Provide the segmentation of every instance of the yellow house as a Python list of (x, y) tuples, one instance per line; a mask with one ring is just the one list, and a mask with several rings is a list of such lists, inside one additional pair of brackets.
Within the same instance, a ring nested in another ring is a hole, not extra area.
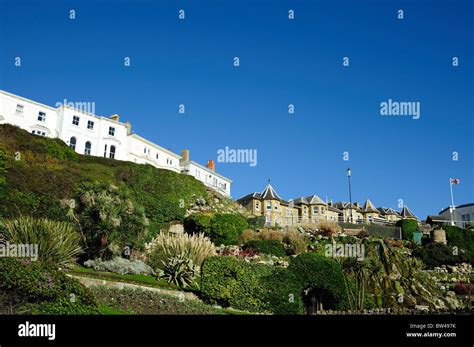
[(368, 199), (366, 199), (366, 201), (362, 209), (362, 213), (364, 221), (368, 223), (376, 222), (380, 220), (380, 210), (376, 209), (372, 202)]

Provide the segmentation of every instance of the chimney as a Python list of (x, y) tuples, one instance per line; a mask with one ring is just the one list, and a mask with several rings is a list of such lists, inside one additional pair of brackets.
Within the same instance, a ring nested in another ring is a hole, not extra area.
[(132, 126), (130, 122), (128, 121), (126, 121), (125, 124), (127, 131), (127, 135), (131, 135), (132, 133)]
[(190, 151), (187, 149), (183, 149), (181, 153), (182, 157), (182, 161), (189, 161), (190, 159)]
[(214, 160), (208, 160), (207, 164), (206, 166), (213, 171), (215, 171), (215, 164)]
[(112, 114), (114, 115), (110, 116), (110, 120), (111, 119), (118, 122), (120, 121), (120, 116), (117, 114)]
[(330, 202), (330, 204), (328, 205), (333, 206), (333, 202), (331, 197)]

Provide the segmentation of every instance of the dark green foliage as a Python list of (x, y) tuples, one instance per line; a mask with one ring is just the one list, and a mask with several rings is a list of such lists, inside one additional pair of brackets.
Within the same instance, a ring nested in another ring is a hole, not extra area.
[(429, 268), (438, 267), (442, 265), (453, 265), (462, 262), (467, 261), (467, 257), (463, 254), (458, 251), (455, 252), (451, 246), (445, 245), (441, 243), (436, 242), (432, 242), (424, 246), (417, 247), (412, 254), (416, 257), (422, 260), (425, 265)]
[[(27, 260), (22, 260), (15, 258), (0, 258), (0, 289), (13, 295), (20, 295), (24, 304), (24, 309), (28, 312), (43, 313), (39, 308), (44, 308), (48, 314), (52, 312), (54, 307), (54, 313), (61, 314), (65, 314), (75, 311), (90, 310), (90, 312), (94, 311), (96, 304), (94, 298), (86, 288), (73, 279), (66, 276), (62, 271), (38, 261), (34, 262)], [(67, 300), (69, 302), (65, 311), (61, 311), (60, 307), (66, 305)]]
[(207, 302), (214, 304), (218, 304), (224, 307), (231, 307), (244, 310), (261, 312), (268, 306), (263, 300), (264, 295), (260, 279), (269, 275), (272, 271), (272, 267), (256, 264), (249, 264), (229, 256), (208, 257), (202, 265), (201, 278), (201, 293)]
[(468, 262), (474, 265), (474, 230), (470, 229), (465, 229), (454, 226), (444, 225), (443, 228), (446, 233), (446, 237), (448, 245), (457, 247), (459, 251), (459, 254), (464, 254)]
[(262, 286), (264, 289), (263, 300), (274, 314), (285, 315), (302, 314), (304, 311), (304, 304), (302, 298), (302, 289), (298, 280), (295, 274), (284, 268), (274, 268), (271, 274), (262, 278)]
[[(167, 170), (157, 169), (148, 165), (142, 165), (100, 157), (78, 155), (59, 139), (52, 139), (33, 135), (12, 125), (0, 125), (0, 145), (11, 156), (5, 175), (8, 184), (0, 185), (0, 201), (8, 201), (8, 204), (0, 204), (0, 217), (15, 217), (22, 215), (60, 220), (66, 218), (60, 207), (60, 199), (72, 199), (81, 183), (91, 182), (99, 182), (113, 184), (118, 186), (123, 183), (129, 190), (130, 199), (144, 207), (147, 216), (150, 221), (150, 232), (147, 237), (152, 238), (168, 221), (183, 220), (187, 207), (199, 197), (207, 198), (207, 193), (202, 183), (190, 176), (180, 174)], [(20, 152), (20, 160), (13, 160), (13, 153)]]
[(5, 183), (5, 178), (4, 176), (6, 172), (7, 160), (7, 154), (4, 148), (0, 146), (0, 185), (4, 183)]
[(259, 312), (270, 311), (276, 314), (304, 314), (304, 291), (308, 289), (318, 289), (326, 291), (331, 297), (334, 309), (348, 309), (347, 295), (344, 277), (340, 265), (331, 259), (311, 253), (305, 253), (295, 258), (287, 269), (243, 262), (234, 257), (224, 256), (207, 258), (203, 263), (201, 275), (201, 294), (206, 301), (226, 307), (230, 306), (239, 309)]
[(184, 221), (184, 225), (187, 232), (194, 233), (202, 232), (212, 240), (217, 245), (223, 244), (226, 245), (237, 244), (240, 235), (248, 226), (247, 220), (243, 216), (236, 214), (197, 214), (187, 217)]
[(269, 239), (267, 240), (253, 240), (247, 241), (245, 245), (244, 244), (244, 249), (254, 249), (260, 253), (282, 257), (286, 256), (285, 245), (277, 240), (273, 240)]
[(412, 241), (413, 239), (413, 234), (417, 229), (418, 223), (416, 220), (408, 219), (402, 219), (404, 220), (399, 220), (396, 224), (396, 226), (401, 227), (402, 231), (402, 238), (405, 240)]
[(345, 278), (339, 263), (332, 259), (315, 253), (303, 253), (292, 260), (289, 265), (288, 269), (296, 278), (302, 290), (310, 288), (316, 288), (327, 291), (332, 298), (335, 309), (346, 309), (348, 306)]

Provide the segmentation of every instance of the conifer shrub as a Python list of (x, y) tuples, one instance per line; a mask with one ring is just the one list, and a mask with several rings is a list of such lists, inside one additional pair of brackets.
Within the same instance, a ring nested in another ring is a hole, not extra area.
[(225, 245), (238, 244), (240, 236), (244, 230), (248, 229), (248, 224), (246, 219), (244, 216), (237, 214), (226, 213), (222, 214), (197, 214), (187, 217), (184, 221), (184, 225), (186, 232), (193, 233), (197, 233), (202, 232), (212, 240), (214, 244), (219, 245), (223, 244)]
[(286, 256), (285, 246), (282, 242), (275, 240), (252, 240), (245, 243), (243, 249), (254, 249), (260, 253), (277, 256), (278, 257), (282, 257)]

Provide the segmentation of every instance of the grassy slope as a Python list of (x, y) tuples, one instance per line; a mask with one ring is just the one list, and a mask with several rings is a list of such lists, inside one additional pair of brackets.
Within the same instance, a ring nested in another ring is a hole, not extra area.
[[(212, 204), (213, 200), (212, 196), (202, 183), (192, 177), (167, 170), (157, 169), (149, 165), (142, 165), (99, 157), (78, 155), (61, 140), (35, 136), (12, 125), (0, 125), (0, 148), (7, 152), (6, 169), (6, 184), (0, 184), (0, 217), (12, 217), (20, 214), (38, 217), (47, 217), (58, 220), (65, 218), (60, 206), (60, 199), (73, 198), (75, 189), (83, 182), (101, 181), (126, 186), (134, 199), (145, 207), (147, 215), (151, 222), (151, 228), (155, 229), (172, 220), (183, 220), (186, 208), (195, 202), (197, 198), (202, 197)], [(185, 201), (185, 209), (179, 206), (180, 199)], [(20, 160), (15, 160), (15, 153), (20, 153)], [(233, 201), (226, 199), (226, 203), (236, 206)]]

